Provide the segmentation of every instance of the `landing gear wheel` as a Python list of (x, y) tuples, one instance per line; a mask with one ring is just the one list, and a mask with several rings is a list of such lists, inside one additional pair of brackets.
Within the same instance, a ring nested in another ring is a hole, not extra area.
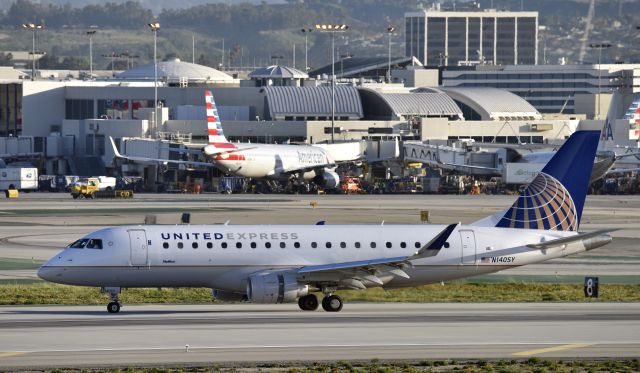
[(325, 297), (324, 297), (322, 301), (322, 306), (325, 311), (330, 312), (339, 312), (343, 307), (343, 302), (339, 296), (335, 295), (330, 295)]
[(109, 313), (117, 313), (120, 311), (121, 305), (117, 302), (111, 302), (107, 305), (107, 309)]
[(298, 299), (298, 304), (300, 308), (304, 311), (315, 311), (318, 307), (319, 303), (317, 297), (313, 294), (309, 294)]

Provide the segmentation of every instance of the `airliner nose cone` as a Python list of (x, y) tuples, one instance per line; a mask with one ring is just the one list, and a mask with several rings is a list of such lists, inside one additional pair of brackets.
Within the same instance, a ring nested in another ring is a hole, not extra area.
[(38, 269), (37, 274), (37, 276), (44, 280), (52, 282), (55, 282), (55, 278), (58, 273), (61, 272), (57, 268), (49, 266), (42, 266)]

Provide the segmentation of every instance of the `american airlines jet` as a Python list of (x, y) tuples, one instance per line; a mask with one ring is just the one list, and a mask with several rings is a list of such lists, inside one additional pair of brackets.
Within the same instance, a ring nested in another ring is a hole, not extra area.
[[(205, 94), (208, 135), (209, 143), (203, 149), (204, 154), (213, 160), (215, 165), (224, 172), (234, 175), (252, 178), (266, 178), (286, 180), (294, 178), (298, 180), (312, 181), (321, 186), (329, 189), (336, 188), (340, 181), (339, 176), (334, 170), (340, 163), (354, 163), (361, 157), (357, 154), (342, 154), (341, 147), (334, 145), (320, 146), (304, 145), (270, 144), (230, 143), (224, 135), (219, 115), (211, 92), (206, 89)], [(202, 166), (203, 162), (178, 161), (162, 159), (128, 156), (120, 154), (112, 138), (111, 141), (116, 157), (142, 162), (182, 163)], [(334, 155), (338, 155), (338, 160), (334, 159)], [(328, 149), (335, 149), (331, 153)]]
[(100, 287), (112, 297), (107, 309), (112, 313), (119, 312), (121, 306), (118, 299), (121, 289), (141, 287), (207, 287), (213, 289), (213, 296), (220, 300), (247, 300), (257, 303), (276, 303), (297, 302), (301, 310), (310, 311), (319, 308), (316, 293), (323, 293), (322, 308), (330, 312), (340, 311), (344, 304), (335, 291), (343, 289), (364, 289), (372, 287), (397, 288), (454, 280), (544, 261), (594, 249), (611, 242), (610, 229), (586, 233), (578, 231), (599, 136), (597, 131), (581, 131), (573, 134), (526, 189), (522, 191), (513, 205), (505, 210), (469, 225), (260, 225), (151, 225), (110, 227), (93, 232), (77, 240), (39, 268), (38, 276), (49, 281), (63, 284)]

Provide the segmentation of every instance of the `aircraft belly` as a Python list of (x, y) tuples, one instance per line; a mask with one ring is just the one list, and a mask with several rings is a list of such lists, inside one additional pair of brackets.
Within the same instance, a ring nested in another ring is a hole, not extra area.
[(190, 266), (172, 267), (168, 266), (150, 267), (88, 267), (70, 267), (60, 268), (61, 275), (55, 278), (56, 282), (69, 285), (102, 287), (107, 286), (128, 288), (165, 287), (200, 287), (217, 288), (238, 291), (244, 291), (246, 285), (245, 281), (249, 273), (259, 271), (262, 267), (245, 267), (233, 269), (217, 266)]

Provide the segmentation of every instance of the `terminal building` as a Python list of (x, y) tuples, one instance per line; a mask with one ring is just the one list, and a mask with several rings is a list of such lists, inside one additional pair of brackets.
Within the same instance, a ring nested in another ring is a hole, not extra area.
[[(529, 65), (491, 66), (487, 65), (465, 66), (450, 66), (442, 68), (441, 75), (441, 86), (446, 87), (491, 87), (510, 91), (531, 103), (540, 113), (576, 114), (576, 96), (590, 94), (590, 95), (605, 94), (609, 95), (613, 92), (628, 95), (624, 105), (629, 106), (633, 100), (633, 94), (640, 92), (640, 64), (586, 64), (584, 65)], [(606, 115), (609, 105), (609, 100), (601, 100), (598, 118), (602, 119)]]
[[(581, 116), (547, 117), (522, 97), (502, 88), (473, 86), (405, 87), (404, 83), (379, 83), (358, 79), (341, 79), (335, 90), (335, 108), (332, 108), (332, 90), (327, 81), (307, 77), (297, 70), (281, 66), (272, 66), (252, 72), (249, 80), (240, 80), (211, 68), (203, 68), (173, 59), (162, 70), (158, 93), (158, 109), (154, 108), (153, 69), (144, 66), (119, 74), (117, 79), (84, 81), (74, 80), (21, 80), (22, 136), (31, 140), (31, 151), (45, 154), (44, 169), (45, 174), (99, 175), (111, 172), (149, 177), (159, 171), (142, 164), (117, 164), (108, 137), (113, 137), (122, 153), (153, 158), (184, 159), (182, 154), (173, 150), (184, 148), (201, 149), (207, 138), (204, 104), (204, 89), (212, 90), (227, 137), (232, 141), (268, 143), (323, 143), (334, 137), (336, 141), (395, 142), (391, 156), (402, 158), (397, 141), (427, 141), (433, 144), (444, 144), (461, 139), (499, 143), (541, 143), (561, 141), (577, 129)], [(371, 162), (389, 157), (374, 150), (366, 155)]]
[(455, 11), (441, 11), (437, 9), (431, 9), (418, 12), (405, 12), (405, 55), (417, 57), (425, 66), (446, 66), (467, 65), (473, 62), (482, 64), (501, 65), (530, 65), (537, 64), (538, 12), (512, 12), (491, 10), (463, 12)]

